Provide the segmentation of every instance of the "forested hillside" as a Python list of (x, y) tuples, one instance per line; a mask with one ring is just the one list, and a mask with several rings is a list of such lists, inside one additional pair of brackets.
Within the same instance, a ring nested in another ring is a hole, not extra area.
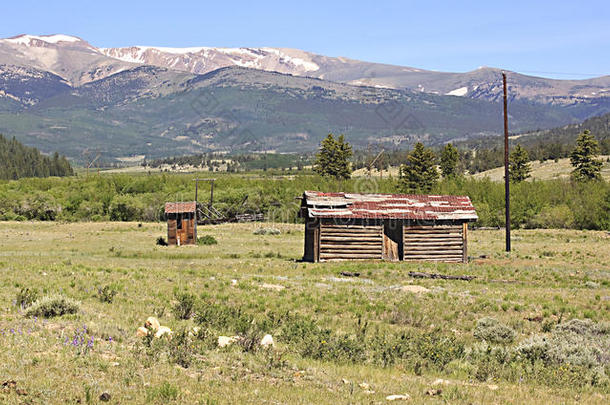
[(65, 157), (56, 153), (51, 157), (42, 155), (38, 149), (25, 146), (14, 138), (9, 139), (0, 134), (0, 179), (5, 180), (12, 180), (24, 177), (34, 177), (65, 176), (73, 174), (72, 167)]

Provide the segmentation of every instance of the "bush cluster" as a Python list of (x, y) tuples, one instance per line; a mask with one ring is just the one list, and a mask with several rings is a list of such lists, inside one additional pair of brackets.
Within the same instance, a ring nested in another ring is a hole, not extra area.
[[(0, 219), (55, 220), (76, 220), (158, 221), (163, 219), (163, 207), (168, 195), (194, 196), (192, 176), (160, 174), (141, 176), (115, 174), (85, 178), (29, 178), (0, 184)], [(610, 183), (601, 181), (579, 183), (564, 179), (547, 181), (520, 182), (511, 188), (512, 223), (517, 227), (567, 227), (579, 229), (610, 229)], [(306, 190), (314, 189), (330, 191), (362, 192), (360, 179), (339, 180), (311, 175), (299, 175), (289, 179), (250, 179), (219, 173), (215, 196), (215, 208), (227, 216), (246, 213), (260, 212), (277, 222), (296, 222), (299, 207), (293, 198)], [(504, 226), (504, 184), (486, 179), (481, 180), (457, 177), (439, 181), (430, 193), (469, 195), (479, 215), (478, 226)], [(398, 191), (398, 181), (392, 178), (376, 180), (375, 189), (380, 192), (391, 193)]]
[(56, 294), (43, 297), (34, 302), (31, 306), (26, 309), (25, 316), (30, 317), (35, 317), (33, 316), (48, 318), (65, 315), (66, 314), (73, 314), (79, 311), (80, 306), (79, 302), (60, 294)]

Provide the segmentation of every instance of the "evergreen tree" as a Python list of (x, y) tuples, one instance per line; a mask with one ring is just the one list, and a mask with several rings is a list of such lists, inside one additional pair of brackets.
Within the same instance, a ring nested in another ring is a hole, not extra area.
[(429, 192), (436, 183), (439, 177), (439, 173), (436, 167), (435, 156), (431, 149), (425, 148), (423, 144), (418, 142), (413, 149), (407, 156), (407, 163), (400, 166), (399, 175), (399, 186), (403, 192)]
[(599, 144), (589, 130), (586, 130), (577, 137), (576, 146), (572, 151), (570, 155), (570, 160), (573, 167), (572, 175), (576, 180), (580, 181), (597, 180), (601, 179), (600, 170), (601, 172), (602, 162), (595, 159), (595, 158), (600, 152)]
[(352, 155), (352, 148), (350, 144), (346, 142), (343, 134), (335, 139), (333, 134), (329, 134), (321, 143), (320, 149), (316, 156), (314, 164), (314, 171), (323, 176), (335, 177), (342, 179), (349, 179), (351, 176), (351, 168), (349, 160)]
[(441, 154), (440, 159), (440, 166), (443, 177), (447, 178), (451, 177), (455, 177), (459, 175), (459, 168), (460, 157), (458, 149), (452, 144), (448, 143), (444, 148)]
[(41, 154), (37, 149), (25, 146), (18, 141), (14, 137), (10, 140), (0, 135), (0, 179), (18, 179), (24, 177), (35, 177), (64, 176), (73, 175), (73, 170), (66, 158), (56, 153), (51, 157), (46, 156)]
[(513, 182), (520, 182), (525, 180), (531, 176), (531, 167), (529, 163), (529, 155), (526, 149), (525, 149), (518, 143), (511, 153), (509, 157), (509, 180)]

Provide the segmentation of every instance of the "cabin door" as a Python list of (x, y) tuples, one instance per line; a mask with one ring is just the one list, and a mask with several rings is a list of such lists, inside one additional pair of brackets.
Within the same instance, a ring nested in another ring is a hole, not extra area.
[(384, 223), (383, 250), (383, 260), (396, 261), (400, 260), (401, 255), (399, 251), (400, 246), (400, 242), (402, 238), (402, 224), (397, 220), (385, 220)]

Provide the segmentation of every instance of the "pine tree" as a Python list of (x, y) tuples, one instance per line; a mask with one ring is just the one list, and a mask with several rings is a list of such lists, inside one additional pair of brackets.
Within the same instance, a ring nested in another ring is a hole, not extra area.
[(321, 143), (320, 150), (317, 154), (314, 165), (314, 171), (323, 176), (334, 177), (342, 179), (349, 179), (351, 176), (351, 168), (349, 160), (352, 155), (352, 146), (344, 140), (344, 135), (340, 135), (336, 140), (332, 134), (329, 134)]
[(601, 178), (601, 174), (602, 162), (595, 159), (595, 158), (600, 152), (599, 144), (589, 130), (586, 130), (577, 137), (576, 146), (572, 151), (570, 155), (570, 160), (573, 167), (572, 175), (577, 181), (600, 180)]
[(531, 167), (529, 163), (529, 155), (526, 149), (525, 149), (518, 143), (511, 153), (509, 157), (509, 180), (513, 182), (521, 182), (532, 176), (531, 175)]
[(439, 173), (436, 167), (436, 158), (431, 149), (425, 148), (422, 143), (417, 143), (414, 148), (407, 156), (407, 163), (401, 165), (399, 173), (399, 186), (403, 192), (429, 192), (436, 183), (439, 177)]
[(441, 154), (440, 161), (440, 166), (443, 177), (447, 178), (454, 177), (458, 176), (460, 174), (458, 169), (460, 158), (458, 149), (452, 144), (448, 143), (444, 148)]

